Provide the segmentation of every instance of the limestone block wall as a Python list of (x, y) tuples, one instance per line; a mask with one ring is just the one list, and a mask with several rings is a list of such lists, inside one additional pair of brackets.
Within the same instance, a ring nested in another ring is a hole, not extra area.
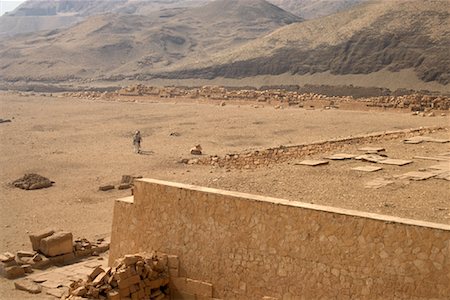
[(267, 297), (282, 299), (450, 299), (450, 226), (353, 211), (297, 202), (148, 179), (136, 181), (134, 199), (117, 200), (115, 204), (110, 255), (110, 261), (129, 253), (155, 250), (179, 256), (179, 276), (213, 284), (213, 298), (228, 299), (260, 299)]
[(392, 139), (398, 139), (411, 137), (416, 135), (420, 135), (443, 131), (448, 131), (449, 128), (432, 126), (434, 127), (424, 127), (390, 131), (378, 132), (328, 140), (314, 142), (312, 143), (288, 146), (282, 146), (274, 148), (238, 153), (229, 154), (222, 157), (216, 156), (209, 156), (200, 158), (186, 159), (182, 161), (188, 164), (211, 165), (218, 167), (222, 167), (240, 169), (252, 169), (276, 163), (279, 163), (308, 156), (326, 152), (339, 150), (349, 145), (354, 145), (372, 143)]

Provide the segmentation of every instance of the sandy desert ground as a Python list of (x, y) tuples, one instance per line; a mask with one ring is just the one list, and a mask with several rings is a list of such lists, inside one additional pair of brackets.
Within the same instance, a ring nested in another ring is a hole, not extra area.
[[(98, 192), (99, 185), (119, 183), (122, 175), (134, 175), (285, 198), (294, 201), (301, 201), (373, 212), (440, 223), (450, 224), (450, 182), (443, 180), (429, 180), (421, 182), (400, 182), (382, 189), (370, 190), (364, 188), (364, 182), (377, 177), (402, 173), (427, 167), (434, 162), (417, 160), (405, 167), (388, 166), (376, 173), (358, 173), (349, 169), (362, 163), (353, 161), (331, 162), (328, 166), (313, 168), (294, 165), (294, 161), (255, 170), (229, 170), (211, 167), (186, 165), (177, 163), (180, 158), (190, 157), (189, 150), (194, 144), (201, 144), (206, 155), (223, 154), (282, 145), (291, 145), (370, 132), (436, 125), (450, 127), (450, 116), (420, 117), (397, 111), (307, 110), (296, 108), (276, 110), (271, 106), (256, 109), (247, 104), (234, 103), (222, 107), (213, 102), (204, 103), (144, 98), (137, 98), (135, 102), (94, 101), (68, 98), (32, 96), (27, 97), (0, 93), (0, 118), (12, 119), (11, 123), (0, 123), (1, 144), (0, 149), (0, 252), (29, 249), (28, 233), (49, 227), (71, 231), (76, 236), (91, 238), (110, 232), (114, 199), (129, 195), (131, 190)], [(399, 140), (394, 139), (376, 145), (385, 147), (390, 157), (409, 159), (416, 155), (429, 156), (450, 151), (450, 144), (433, 144), (405, 145)], [(9, 183), (31, 171), (55, 180), (54, 187), (33, 191), (26, 191), (14, 188)], [(144, 155), (137, 155), (132, 152), (131, 137), (135, 129), (142, 130)], [(11, 298), (11, 283), (1, 278), (0, 299)], [(442, 138), (450, 138), (449, 131), (441, 131), (431, 135)], [(356, 152), (358, 147), (348, 145), (347, 151)], [(180, 136), (170, 136), (175, 131)], [(323, 157), (326, 153), (314, 156)]]

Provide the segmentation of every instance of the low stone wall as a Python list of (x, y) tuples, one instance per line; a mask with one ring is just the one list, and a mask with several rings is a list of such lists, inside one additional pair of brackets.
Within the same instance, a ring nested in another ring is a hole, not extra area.
[(321, 153), (325, 153), (331, 151), (336, 151), (345, 146), (363, 144), (373, 143), (385, 140), (406, 138), (414, 136), (432, 133), (440, 131), (448, 131), (448, 129), (443, 127), (423, 127), (417, 128), (393, 131), (387, 131), (341, 138), (291, 146), (284, 146), (256, 151), (241, 153), (228, 154), (222, 157), (216, 156), (188, 159), (182, 161), (188, 164), (209, 165), (220, 167), (240, 169), (251, 169), (291, 160)]
[(179, 260), (177, 275), (212, 284), (213, 297), (224, 299), (260, 299), (265, 296), (277, 299), (394, 299), (448, 299), (450, 295), (450, 226), (410, 220), (265, 197), (148, 179), (136, 181), (134, 197), (115, 201), (110, 257), (110, 262), (126, 254), (154, 250), (178, 256)]

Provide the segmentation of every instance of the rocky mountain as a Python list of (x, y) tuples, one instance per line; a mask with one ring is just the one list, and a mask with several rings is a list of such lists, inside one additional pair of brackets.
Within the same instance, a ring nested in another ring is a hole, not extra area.
[(235, 48), (286, 25), (301, 21), (300, 18), (283, 10), (264, 0), (219, 0), (200, 7), (188, 8), (168, 8), (142, 15), (110, 14), (93, 16), (65, 30), (56, 30), (37, 35), (27, 35), (0, 41), (0, 77), (4, 80), (47, 80), (51, 81), (93, 78), (118, 78), (162, 71), (174, 65), (195, 63), (217, 53)]
[(283, 27), (276, 31), (233, 50), (220, 53), (211, 59), (195, 66), (185, 66), (177, 72), (170, 72), (163, 75), (172, 78), (188, 78), (197, 77), (204, 78), (227, 77), (236, 78), (268, 74), (276, 75), (285, 73), (294, 74), (310, 74), (328, 72), (335, 74), (367, 74), (383, 70), (395, 71), (413, 69), (420, 79), (427, 82), (435, 81), (445, 85), (450, 82), (450, 58), (449, 54), (450, 36), (450, 2), (438, 0), (379, 0), (363, 4), (346, 11), (323, 18), (311, 20)]
[[(0, 16), (0, 36), (12, 36), (18, 34), (66, 28), (86, 19), (89, 16), (112, 13), (123, 14), (144, 15), (165, 9), (171, 8), (192, 7), (199, 7), (213, 1), (214, 0), (38, 0), (28, 0), (21, 5), (15, 10), (3, 16)], [(269, 2), (278, 6), (291, 13), (306, 19), (320, 17), (344, 10), (354, 5), (367, 0), (270, 0)]]
[(366, 1), (368, 0), (271, 0), (270, 2), (284, 9), (305, 19), (312, 19), (322, 17), (345, 10), (349, 9), (351, 7)]
[(134, 14), (143, 15), (164, 9), (202, 6), (211, 0), (38, 0), (28, 0), (13, 11), (0, 17), (0, 36), (12, 36), (18, 34), (34, 32), (45, 30), (61, 29), (69, 27), (85, 19), (90, 16), (112, 13), (119, 14)]

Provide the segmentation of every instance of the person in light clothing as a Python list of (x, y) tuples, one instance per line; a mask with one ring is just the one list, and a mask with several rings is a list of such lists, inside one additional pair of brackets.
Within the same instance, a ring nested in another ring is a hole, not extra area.
[(133, 137), (133, 141), (134, 151), (136, 154), (140, 154), (140, 147), (142, 139), (141, 135), (139, 130), (138, 130), (134, 133)]

